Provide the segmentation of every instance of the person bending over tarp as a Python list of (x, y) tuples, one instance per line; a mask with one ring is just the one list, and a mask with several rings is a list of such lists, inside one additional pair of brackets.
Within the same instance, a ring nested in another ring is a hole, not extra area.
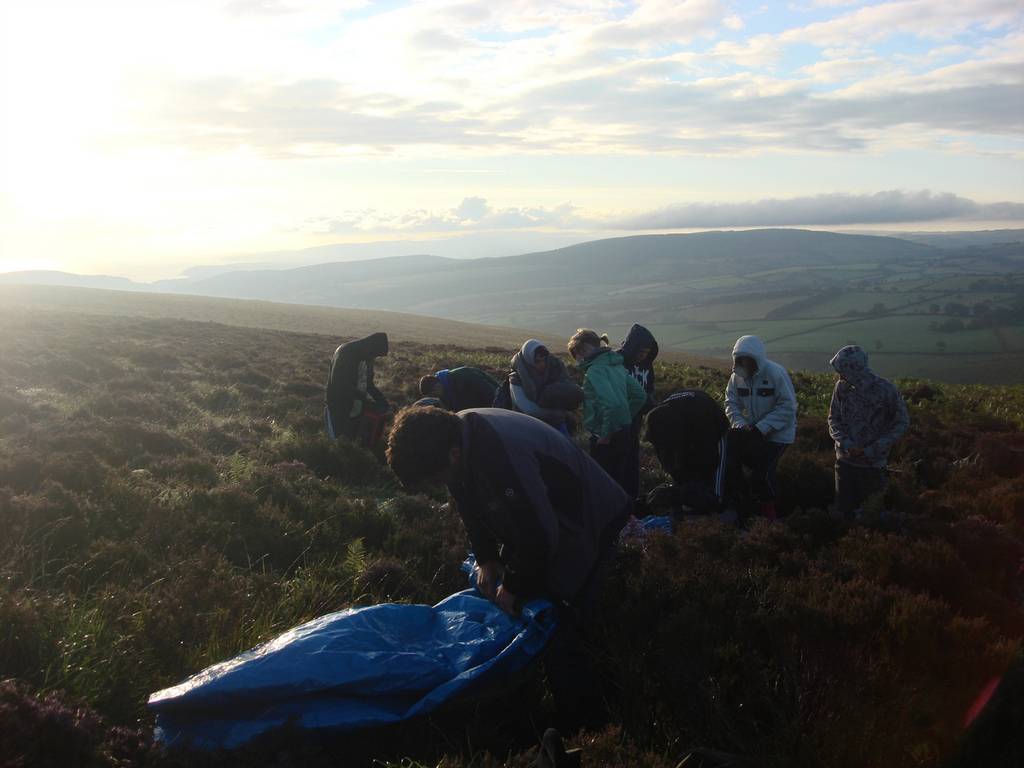
[(876, 374), (868, 365), (868, 356), (861, 347), (853, 345), (841, 348), (829, 363), (841, 378), (836, 382), (828, 414), (829, 431), (836, 445), (835, 482), (838, 511), (849, 520), (862, 510), (864, 501), (883, 492), (887, 481), (886, 469), (890, 450), (908, 428), (909, 416), (901, 394), (892, 383)]
[(727, 463), (727, 439), (729, 423), (718, 402), (701, 390), (683, 390), (673, 394), (648, 413), (646, 439), (653, 445), (663, 469), (672, 477), (675, 486), (672, 494), (674, 511), (679, 514), (687, 511), (698, 514), (710, 514), (717, 511), (723, 498), (724, 482)]
[(435, 374), (422, 377), (419, 382), (419, 390), (422, 398), (436, 398), (450, 411), (459, 411), (472, 408), (492, 407), (499, 384), (495, 379), (485, 372), (475, 367), (464, 366), (451, 369), (438, 370)]
[(623, 486), (629, 495), (635, 498), (640, 494), (640, 439), (644, 415), (654, 406), (655, 375), (653, 365), (659, 353), (659, 347), (652, 333), (642, 325), (633, 324), (617, 352), (622, 357), (624, 365), (629, 375), (643, 387), (648, 397), (648, 403), (634, 419), (631, 429), (629, 449)]
[(518, 411), (539, 419), (557, 428), (564, 434), (568, 434), (573, 419), (572, 414), (583, 401), (583, 390), (572, 381), (563, 362), (550, 352), (543, 343), (535, 339), (528, 339), (511, 360), (511, 369), (507, 379), (500, 387), (495, 397), (494, 406)]
[(444, 482), (466, 527), (478, 563), (477, 588), (510, 614), (517, 614), (524, 599), (543, 596), (560, 603), (559, 622), (545, 666), (559, 713), (574, 725), (599, 723), (601, 707), (593, 672), (583, 653), (580, 633), (593, 618), (603, 573), (612, 556), (615, 541), (632, 510), (632, 502), (614, 480), (568, 438), (535, 418), (502, 409), (473, 409), (456, 414), (434, 408), (409, 408), (400, 411), (390, 432), (386, 455), (393, 472), (408, 486)]
[(797, 404), (793, 386), (785, 367), (767, 359), (763, 342), (756, 336), (747, 335), (738, 338), (733, 350), (734, 369), (727, 386), (725, 412), (733, 429), (730, 439), (729, 452), (735, 468), (737, 481), (742, 479), (742, 466), (751, 470), (750, 491), (759, 506), (759, 513), (770, 520), (775, 520), (775, 479), (778, 462), (786, 448), (795, 441)]
[(357, 439), (370, 447), (378, 442), (383, 432), (384, 420), (389, 410), (389, 405), (385, 397), (374, 385), (374, 358), (388, 355), (388, 338), (386, 333), (381, 332), (341, 345), (335, 350), (327, 383), (325, 415), (325, 424), (328, 436), (332, 439), (339, 437)]

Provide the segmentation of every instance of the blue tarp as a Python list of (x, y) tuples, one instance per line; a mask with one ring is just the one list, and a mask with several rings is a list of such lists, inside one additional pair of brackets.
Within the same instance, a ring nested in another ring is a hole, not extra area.
[(640, 519), (639, 522), (644, 531), (662, 531), (668, 533), (674, 532), (674, 518), (671, 516), (656, 516), (652, 515)]
[[(385, 604), (333, 613), (314, 619), (228, 661), (211, 666), (178, 685), (152, 694), (147, 705), (156, 713), (156, 740), (207, 749), (235, 748), (268, 731), (288, 723), (304, 728), (350, 730), (386, 725), (432, 712), (448, 702), (502, 691), (509, 680), (530, 665), (541, 652), (555, 628), (557, 617), (553, 605), (544, 599), (528, 602), (519, 618), (512, 618), (472, 588), (452, 595), (436, 605)], [(668, 517), (648, 517), (634, 523), (641, 531), (672, 530), (673, 520)], [(474, 559), (471, 554), (462, 567), (475, 585)]]
[(350, 730), (389, 724), (434, 711), (447, 702), (486, 692), (501, 691), (511, 676), (527, 667), (541, 651), (555, 628), (555, 610), (547, 600), (528, 602), (520, 619), (511, 617), (472, 589), (452, 595), (435, 606), (388, 604), (343, 611), (317, 618), (231, 660), (210, 667), (178, 685), (150, 695), (149, 706), (157, 715), (155, 736), (159, 741), (208, 749), (237, 747), (265, 732), (288, 723), (304, 728)]

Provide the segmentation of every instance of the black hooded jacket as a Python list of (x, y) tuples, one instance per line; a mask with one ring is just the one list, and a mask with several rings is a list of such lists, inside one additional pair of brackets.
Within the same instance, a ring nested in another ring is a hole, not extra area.
[[(387, 405), (387, 400), (374, 384), (373, 358), (388, 355), (388, 338), (386, 333), (380, 332), (339, 346), (334, 353), (327, 383), (326, 400), (338, 434), (345, 434), (350, 421), (349, 415), (356, 400), (364, 402), (369, 398), (382, 407)], [(359, 363), (366, 363), (366, 391), (359, 390)]]
[[(631, 376), (643, 386), (649, 397), (653, 399), (655, 380), (653, 365), (659, 351), (658, 343), (651, 332), (642, 325), (634, 324), (630, 329), (618, 352), (623, 358), (624, 365)], [(650, 352), (645, 360), (641, 363), (636, 362), (637, 355), (643, 348), (649, 348)]]

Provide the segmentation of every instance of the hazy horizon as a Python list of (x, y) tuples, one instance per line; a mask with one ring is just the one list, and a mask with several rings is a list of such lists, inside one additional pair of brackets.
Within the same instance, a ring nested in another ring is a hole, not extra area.
[(2, 6), (3, 178), (0, 182), (0, 271), (48, 269), (150, 280), (177, 276), (188, 267), (253, 261), (325, 245), (404, 241), (458, 252), (471, 234), (481, 255), (505, 255), (627, 234), (780, 227), (859, 231), (954, 231), (1024, 227), (1024, 8), (1012, 0), (987, 0), (949, 5), (910, 1), (807, 0), (786, 5), (708, 0), (538, 3), (250, 0), (73, 3), (42, 0)]
[[(223, 259), (191, 264), (184, 266), (164, 263), (150, 267), (158, 271), (142, 273), (133, 271), (79, 272), (47, 268), (0, 271), (0, 275), (24, 272), (64, 272), (85, 277), (108, 277), (130, 280), (141, 285), (154, 284), (167, 280), (202, 278), (235, 271), (283, 270), (332, 263), (355, 262), (411, 256), (432, 256), (460, 260), (507, 257), (556, 250), (570, 246), (603, 240), (650, 234), (696, 234), (710, 232), (730, 232), (753, 231), (765, 228), (732, 228), (711, 230), (690, 230), (652, 233), (643, 232), (595, 233), (590, 236), (548, 233), (518, 233), (519, 237), (483, 242), (471, 234), (442, 240), (398, 241), (372, 241), (365, 243), (334, 243), (299, 251), (256, 254), (225, 255)], [(903, 237), (1013, 230), (1021, 228), (999, 226), (992, 226), (976, 229), (955, 228), (922, 230), (913, 228), (857, 229), (815, 227), (776, 227), (772, 229), (806, 230), (854, 235)], [(536, 239), (519, 240), (524, 234), (538, 235)]]

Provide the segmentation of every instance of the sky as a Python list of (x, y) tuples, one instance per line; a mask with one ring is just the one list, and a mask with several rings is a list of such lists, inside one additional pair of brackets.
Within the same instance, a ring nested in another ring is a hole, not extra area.
[(422, 251), (442, 253), (453, 238), (476, 237), (488, 255), (530, 244), (651, 232), (770, 226), (936, 230), (1024, 227), (1024, 5), (1019, 0), (720, 2), (712, 0), (468, 0), (404, 2), (280, 0), (15, 0), (0, 2), (0, 270), (51, 269), (149, 279), (172, 277), (191, 265), (226, 263), (337, 243), (424, 240)]

